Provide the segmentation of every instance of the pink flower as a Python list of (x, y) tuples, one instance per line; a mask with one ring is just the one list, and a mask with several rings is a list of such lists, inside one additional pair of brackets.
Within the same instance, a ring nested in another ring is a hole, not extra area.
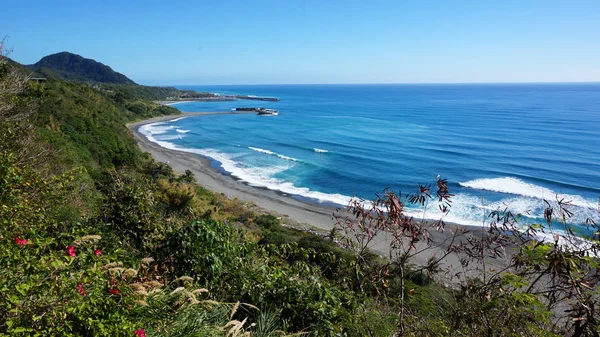
[(134, 336), (141, 337), (146, 337), (144, 329), (139, 329), (134, 331)]
[(85, 296), (86, 292), (86, 291), (81, 284), (78, 284), (76, 287), (79, 292), (82, 296)]
[(101, 256), (102, 254), (101, 250), (100, 249), (96, 249), (94, 252), (95, 255), (97, 256)]
[(24, 247), (26, 244), (27, 246), (28, 240), (27, 240), (17, 237), (14, 238), (15, 244), (22, 246), (20, 247)]
[(76, 250), (74, 246), (69, 246), (65, 249), (67, 250), (67, 255), (71, 257), (75, 257), (76, 255)]
[(119, 293), (118, 289), (114, 288), (116, 289), (109, 289), (108, 292), (113, 295), (117, 295)]

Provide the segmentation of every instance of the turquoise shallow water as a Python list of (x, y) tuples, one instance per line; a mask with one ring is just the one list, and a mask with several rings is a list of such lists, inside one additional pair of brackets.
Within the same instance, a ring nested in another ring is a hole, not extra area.
[[(446, 177), (455, 196), (452, 210), (446, 220), (475, 225), (482, 224), (486, 211), (506, 207), (525, 216), (524, 221), (539, 221), (543, 213), (544, 199), (556, 200), (556, 194), (572, 201), (575, 214), (574, 223), (583, 223), (588, 216), (598, 220), (598, 200), (600, 187), (600, 84), (488, 84), (484, 85), (295, 85), (273, 86), (188, 86), (180, 88), (229, 94), (244, 94), (280, 97), (280, 102), (245, 101), (183, 103), (175, 106), (183, 111), (220, 111), (242, 106), (259, 106), (280, 110), (280, 116), (263, 118), (255, 115), (227, 115), (192, 117), (146, 126), (141, 131), (165, 147), (177, 148), (211, 157), (217, 167), (250, 184), (276, 190), (314, 202), (344, 204), (352, 195), (370, 199), (386, 187), (399, 191), (415, 191), (417, 183), (433, 183), (437, 174)], [(435, 207), (430, 207), (425, 217), (436, 218), (439, 214)], [(422, 210), (414, 210), (415, 215), (422, 216)]]

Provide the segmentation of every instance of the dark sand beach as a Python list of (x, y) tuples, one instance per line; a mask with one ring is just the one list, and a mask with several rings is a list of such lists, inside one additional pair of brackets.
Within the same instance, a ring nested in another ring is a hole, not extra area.
[(132, 132), (139, 146), (142, 150), (151, 154), (156, 160), (167, 163), (177, 172), (183, 172), (188, 169), (194, 173), (199, 184), (214, 192), (223, 194), (229, 198), (253, 203), (265, 209), (281, 215), (284, 224), (286, 217), (299, 224), (307, 224), (319, 229), (330, 230), (333, 225), (332, 213), (337, 208), (306, 203), (274, 191), (262, 188), (253, 187), (228, 175), (224, 174), (210, 165), (211, 159), (199, 155), (164, 148), (148, 140), (145, 136), (138, 132), (138, 128), (143, 125), (185, 117), (205, 115), (247, 113), (249, 112), (200, 112), (198, 113), (184, 113), (183, 115), (163, 116), (129, 124), (128, 127)]

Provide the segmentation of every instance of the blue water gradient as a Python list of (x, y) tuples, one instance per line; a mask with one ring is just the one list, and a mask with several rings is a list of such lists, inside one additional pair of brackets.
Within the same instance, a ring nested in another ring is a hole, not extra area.
[[(600, 84), (476, 84), (470, 85), (313, 85), (251, 86), (188, 86), (180, 88), (229, 94), (245, 94), (280, 97), (280, 102), (247, 101), (182, 103), (175, 106), (184, 112), (228, 110), (237, 107), (265, 107), (280, 110), (280, 116), (263, 118), (255, 115), (223, 115), (192, 117), (145, 127), (142, 131), (163, 145), (209, 156), (219, 162), (222, 169), (251, 184), (305, 197), (315, 202), (344, 203), (351, 195), (371, 199), (384, 188), (408, 192), (415, 191), (418, 183), (433, 183), (437, 174), (449, 179), (452, 194), (456, 193), (451, 214), (445, 219), (466, 224), (482, 224), (486, 211), (507, 207), (536, 221), (543, 217), (544, 199), (556, 199), (557, 194), (573, 202), (576, 215), (572, 222), (581, 223), (588, 217), (598, 219), (598, 200), (600, 187)], [(435, 206), (428, 210), (426, 217), (433, 218), (438, 216)]]

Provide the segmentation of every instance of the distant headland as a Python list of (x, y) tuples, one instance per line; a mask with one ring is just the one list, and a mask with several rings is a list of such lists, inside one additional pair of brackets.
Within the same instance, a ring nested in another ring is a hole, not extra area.
[(249, 95), (223, 95), (210, 93), (190, 91), (188, 90), (180, 90), (176, 96), (167, 97), (167, 100), (163, 101), (156, 101), (160, 104), (167, 105), (183, 102), (203, 101), (215, 102), (245, 100), (272, 101), (275, 102), (280, 101), (279, 98), (273, 97), (264, 97)]

